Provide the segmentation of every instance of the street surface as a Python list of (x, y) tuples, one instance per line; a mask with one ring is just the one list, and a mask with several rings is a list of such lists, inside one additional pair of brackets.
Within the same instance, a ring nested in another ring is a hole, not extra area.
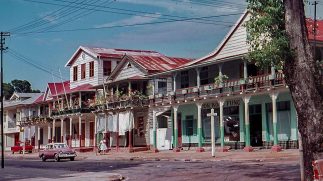
[(121, 180), (148, 181), (152, 180), (161, 181), (201, 180), (206, 181), (212, 181), (216, 180), (223, 181), (235, 181), (239, 180), (246, 181), (269, 181), (282, 180), (284, 181), (299, 180), (300, 176), (299, 171), (299, 166), (296, 160), (274, 161), (238, 161), (240, 162), (222, 160), (218, 161), (214, 160), (190, 161), (154, 161), (132, 160), (102, 160), (78, 159), (72, 162), (68, 161), (56, 162), (52, 161), (42, 162), (37, 159), (25, 159), (23, 160), (11, 158), (5, 162), (6, 166), (4, 170), (0, 170), (0, 181), (23, 180), (34, 181), (59, 179), (60, 180), (75, 180), (79, 181), (86, 180)]

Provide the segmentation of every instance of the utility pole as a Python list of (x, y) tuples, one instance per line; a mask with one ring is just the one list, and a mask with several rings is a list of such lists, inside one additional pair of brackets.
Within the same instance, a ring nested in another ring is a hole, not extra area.
[(1, 119), (1, 168), (4, 168), (4, 128), (3, 111), (3, 103), (4, 99), (3, 92), (3, 51), (7, 49), (8, 48), (4, 46), (5, 44), (5, 37), (10, 36), (10, 33), (8, 32), (0, 32), (0, 44), (1, 62), (0, 66), (1, 72), (1, 77), (0, 81), (1, 85), (1, 104), (1, 111), (0, 115)]
[(313, 28), (314, 44), (314, 51), (313, 53), (314, 59), (316, 62), (316, 43), (317, 27), (317, 17), (316, 13), (317, 7), (318, 2), (316, 1), (314, 1), (312, 5), (314, 5), (314, 24)]

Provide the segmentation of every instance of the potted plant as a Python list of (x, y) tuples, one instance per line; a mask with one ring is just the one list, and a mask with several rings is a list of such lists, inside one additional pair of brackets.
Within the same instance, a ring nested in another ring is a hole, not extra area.
[(222, 87), (223, 86), (223, 82), (227, 81), (228, 80), (228, 76), (224, 74), (220, 75), (218, 75), (218, 76), (214, 78), (214, 82), (217, 87)]

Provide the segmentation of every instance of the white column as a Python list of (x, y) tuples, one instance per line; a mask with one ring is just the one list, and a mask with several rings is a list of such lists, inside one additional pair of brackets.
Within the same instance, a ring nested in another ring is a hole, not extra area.
[(244, 72), (243, 76), (244, 80), (247, 80), (248, 76), (247, 69), (247, 60), (244, 60), (244, 63), (243, 74)]
[(156, 124), (156, 112), (157, 111), (153, 110), (153, 146), (156, 151), (157, 149), (157, 139)]
[(60, 139), (62, 143), (65, 142), (64, 137), (64, 120), (65, 119), (61, 118), (61, 138)]
[(277, 146), (278, 144), (278, 137), (277, 122), (277, 103), (278, 93), (273, 93), (271, 94), (270, 94), (272, 101), (272, 110), (273, 122), (274, 142), (274, 146)]
[(51, 139), (51, 128), (49, 123), (48, 126), (48, 144)]
[(56, 122), (55, 124), (55, 119), (53, 119), (53, 123), (52, 134), (52, 142), (55, 142), (55, 138), (54, 140), (55, 136), (55, 126)]
[(69, 97), (69, 101), (71, 109), (73, 107), (73, 103), (72, 96), (74, 94), (70, 94)]
[(197, 75), (197, 87), (200, 87), (201, 83), (200, 82), (200, 70), (197, 66), (197, 68), (195, 68)]
[(244, 104), (245, 116), (245, 120), (246, 136), (245, 140), (246, 146), (246, 147), (250, 147), (251, 146), (250, 143), (250, 129), (249, 114), (249, 102), (251, 97), (249, 96), (245, 96), (243, 100), (244, 100)]
[(96, 141), (97, 135), (97, 118), (98, 118), (97, 114), (95, 114), (94, 125), (94, 140), (93, 138), (94, 142), (94, 146), (97, 146), (97, 139)]
[(82, 125), (81, 127), (82, 122), (82, 118), (83, 117), (79, 116), (79, 145), (80, 143), (79, 147), (81, 147), (81, 139)]
[(176, 152), (178, 148), (178, 106), (173, 106), (174, 118), (174, 148)]
[(176, 79), (177, 73), (174, 73), (173, 78), (173, 91), (176, 92)]
[(73, 138), (71, 137), (72, 135), (72, 126), (73, 128), (72, 123), (73, 121), (71, 116), (69, 119), (69, 126), (70, 124), (69, 129), (70, 140)]
[(81, 107), (82, 103), (81, 92), (79, 92), (79, 106), (81, 109), (82, 105)]
[(40, 147), (40, 136), (41, 138), (40, 133), (40, 126), (37, 126), (37, 145), (39, 149)]

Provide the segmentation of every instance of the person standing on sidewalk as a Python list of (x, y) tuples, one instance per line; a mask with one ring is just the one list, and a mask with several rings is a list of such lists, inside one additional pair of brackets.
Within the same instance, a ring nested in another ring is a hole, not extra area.
[(102, 151), (104, 155), (105, 154), (107, 149), (105, 138), (104, 138), (100, 141), (99, 146), (99, 153), (102, 153)]

